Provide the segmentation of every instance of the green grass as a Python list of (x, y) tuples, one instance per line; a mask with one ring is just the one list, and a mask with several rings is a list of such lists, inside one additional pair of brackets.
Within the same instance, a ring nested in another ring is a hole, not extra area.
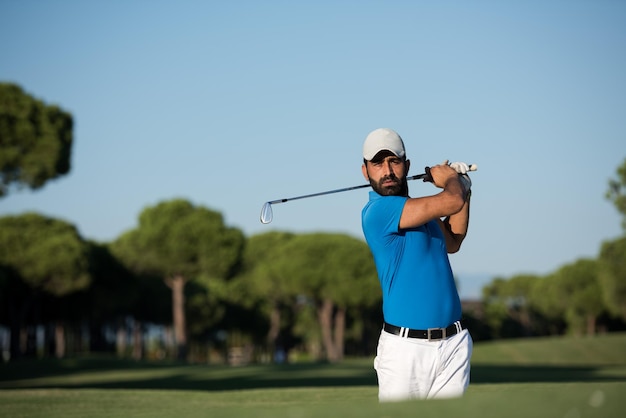
[(554, 338), (502, 341), (476, 344), (473, 358), (472, 383), (466, 395), (462, 399), (402, 402), (380, 405), (377, 400), (376, 378), (371, 359), (352, 359), (336, 365), (325, 364), (261, 365), (242, 367), (225, 367), (124, 361), (108, 358), (83, 358), (63, 360), (19, 361), (0, 366), (0, 417), (82, 417), (156, 417), (192, 418), (199, 417), (270, 417), (274, 418), (343, 417), (441, 417), (446, 416), (481, 417), (622, 417), (626, 403), (626, 333), (592, 338)]

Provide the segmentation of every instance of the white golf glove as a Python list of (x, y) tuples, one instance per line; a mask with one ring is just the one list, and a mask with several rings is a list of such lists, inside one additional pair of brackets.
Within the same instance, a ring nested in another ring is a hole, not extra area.
[(455, 170), (458, 174), (465, 175), (470, 169), (469, 165), (463, 162), (454, 162), (448, 165)]

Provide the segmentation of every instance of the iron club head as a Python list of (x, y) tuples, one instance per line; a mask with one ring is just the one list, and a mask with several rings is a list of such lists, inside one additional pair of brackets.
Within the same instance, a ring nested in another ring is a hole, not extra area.
[(263, 205), (261, 213), (260, 218), (261, 223), (266, 224), (268, 224), (272, 222), (273, 218), (273, 213), (272, 209), (271, 202), (267, 202)]

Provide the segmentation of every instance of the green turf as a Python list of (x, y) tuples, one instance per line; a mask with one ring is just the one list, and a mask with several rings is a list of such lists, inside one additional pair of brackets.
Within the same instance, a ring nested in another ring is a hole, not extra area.
[(592, 338), (566, 338), (515, 340), (476, 344), (473, 358), (472, 383), (466, 395), (460, 399), (379, 404), (376, 399), (376, 379), (371, 359), (348, 360), (340, 364), (300, 364), (277, 366), (224, 367), (123, 361), (107, 358), (86, 358), (63, 360), (21, 361), (0, 365), (0, 417), (108, 417), (173, 417), (177, 418), (212, 417), (304, 418), (311, 417), (434, 417), (457, 416), (482, 418), (491, 417), (622, 417), (626, 406), (626, 333)]

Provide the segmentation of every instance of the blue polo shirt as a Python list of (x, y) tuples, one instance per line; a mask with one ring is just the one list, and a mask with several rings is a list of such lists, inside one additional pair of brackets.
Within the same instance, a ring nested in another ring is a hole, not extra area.
[(416, 228), (400, 230), (399, 225), (401, 214), (408, 197), (394, 196), (382, 196), (371, 190), (368, 202), (362, 211), (362, 228), (367, 242), (373, 255), (382, 290), (384, 320), (392, 325), (417, 329), (439, 328), (448, 326), (461, 318), (461, 305), (449, 260), (444, 237), (436, 219)]

